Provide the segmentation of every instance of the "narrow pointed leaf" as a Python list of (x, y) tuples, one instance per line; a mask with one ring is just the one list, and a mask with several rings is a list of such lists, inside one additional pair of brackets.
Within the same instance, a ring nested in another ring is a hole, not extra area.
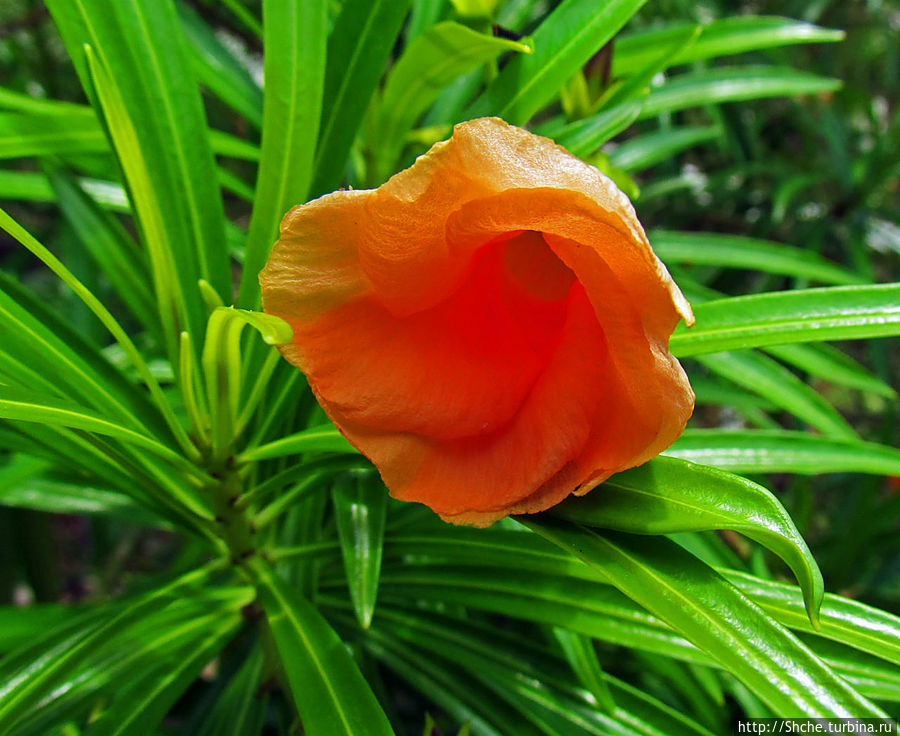
[(737, 67), (721, 67), (678, 75), (652, 89), (642, 109), (640, 117), (645, 119), (694, 107), (722, 103), (782, 96), (791, 96), (832, 92), (840, 88), (840, 81), (789, 68), (761, 66), (741, 66)]
[(712, 468), (667, 457), (659, 457), (639, 467), (614, 475), (591, 493), (581, 497), (573, 497), (553, 508), (552, 514), (583, 525), (642, 534), (663, 534), (720, 529), (737, 530), (765, 546), (783, 559), (796, 575), (803, 591), (810, 620), (816, 622), (824, 591), (822, 576), (805, 542), (784, 507), (767, 489), (741, 477)]
[[(410, 5), (410, 0), (351, 0), (344, 3), (329, 37), (323, 94), (322, 120), (314, 166), (315, 174), (311, 190), (314, 196), (336, 189), (340, 183), (352, 143), (393, 48)], [(389, 145), (389, 141), (381, 140), (378, 147)]]
[(369, 628), (374, 613), (380, 573), (388, 493), (378, 478), (371, 473), (357, 471), (348, 473), (337, 479), (332, 487), (332, 496), (344, 563), (355, 613), (362, 628)]
[(900, 334), (900, 283), (833, 287), (769, 293), (716, 300), (697, 305), (695, 309), (696, 323), (689, 331), (680, 326), (670, 340), (670, 350), (679, 357), (744, 348), (791, 343), (892, 336)]
[(306, 600), (267, 566), (256, 561), (253, 566), (263, 607), (305, 731), (310, 736), (392, 736), (393, 732), (375, 697), (341, 640), (313, 605)]
[(375, 177), (379, 183), (392, 173), (391, 168), (402, 150), (406, 135), (443, 88), (456, 78), (507, 51), (531, 54), (531, 47), (525, 44), (480, 33), (453, 21), (445, 21), (426, 30), (410, 43), (389, 73), (378, 107), (374, 138), (377, 142)]
[(607, 576), (616, 587), (666, 622), (727, 669), (777, 712), (789, 717), (884, 717), (883, 711), (852, 689), (788, 631), (772, 620), (715, 572), (672, 542), (660, 537), (638, 537), (609, 532), (602, 536), (577, 525), (541, 519), (525, 521), (527, 526), (572, 552)]
[(688, 430), (664, 454), (741, 473), (791, 472), (812, 475), (830, 472), (853, 472), (883, 475), (900, 475), (900, 449), (867, 442), (827, 438), (806, 433), (783, 430)]
[[(862, 277), (820, 256), (813, 251), (763, 240), (731, 235), (654, 230), (648, 233), (655, 251), (667, 263), (671, 261), (700, 265), (711, 265), (747, 269), (798, 277), (835, 285), (849, 285), (866, 283)], [(615, 162), (624, 145), (610, 156)]]
[(859, 439), (857, 433), (836, 409), (817, 391), (802, 381), (793, 373), (773, 359), (754, 351), (737, 351), (697, 356), (697, 360), (716, 374), (767, 399), (775, 405), (785, 409), (826, 435), (849, 440)]
[[(738, 54), (754, 50), (804, 43), (832, 42), (841, 40), (845, 34), (841, 31), (824, 28), (812, 24), (774, 16), (733, 16), (715, 20), (701, 27), (701, 35), (693, 45), (684, 49), (669, 62), (673, 65), (682, 64), (709, 58)], [(613, 75), (617, 77), (630, 74), (643, 66), (657, 53), (660, 45), (665, 44), (681, 30), (682, 26), (669, 24), (662, 28), (655, 28), (625, 35), (617, 40), (613, 62)]]
[(238, 296), (238, 306), (256, 309), (259, 297), (258, 275), (278, 234), (279, 225), (288, 208), (306, 202), (313, 175), (314, 156), (319, 130), (325, 69), (328, 3), (324, 0), (265, 0), (263, 7), (265, 38), (263, 131), (255, 199), (249, 229)]
[(600, 50), (638, 10), (646, 0), (612, 0), (599, 4), (592, 0), (564, 0), (541, 24), (533, 35), (535, 52), (527, 56), (520, 56), (511, 60), (471, 108), (468, 116), (497, 115), (514, 124), (522, 125), (554, 98), (563, 86), (596, 52)]

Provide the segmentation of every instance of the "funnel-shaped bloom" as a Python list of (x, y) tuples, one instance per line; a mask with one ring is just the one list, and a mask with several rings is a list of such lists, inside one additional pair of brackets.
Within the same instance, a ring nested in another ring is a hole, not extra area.
[(453, 135), (376, 190), (336, 192), (291, 210), (282, 222), (281, 235), (260, 278), (265, 310), (288, 320), (294, 331), (293, 343), (281, 347), (284, 356), (305, 373), (320, 403), (347, 439), (374, 462), (394, 497), (426, 504), (448, 521), (484, 525), (510, 514), (543, 511), (572, 493), (583, 494), (615, 472), (642, 464), (677, 439), (693, 409), (693, 394), (681, 366), (668, 351), (668, 338), (680, 318), (693, 322), (690, 307), (652, 250), (628, 200), (609, 179), (550, 141), (496, 119), (481, 119), (457, 125)]

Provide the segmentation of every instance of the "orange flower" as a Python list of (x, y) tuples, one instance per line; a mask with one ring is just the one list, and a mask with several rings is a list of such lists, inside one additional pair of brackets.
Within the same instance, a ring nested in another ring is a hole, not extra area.
[(668, 338), (680, 318), (693, 323), (691, 308), (654, 254), (627, 198), (605, 177), (549, 140), (491, 117), (459, 124), (450, 140), (442, 142), (376, 190), (335, 192), (291, 210), (282, 222), (281, 235), (260, 278), (265, 310), (290, 322), (295, 341), (282, 347), (282, 354), (305, 373), (322, 406), (347, 439), (373, 461), (394, 498), (424, 503), (450, 522), (485, 525), (509, 514), (538, 512), (574, 493), (583, 495), (613, 473), (643, 463), (670, 445), (681, 434), (693, 407), (693, 393), (681, 366), (668, 351)]

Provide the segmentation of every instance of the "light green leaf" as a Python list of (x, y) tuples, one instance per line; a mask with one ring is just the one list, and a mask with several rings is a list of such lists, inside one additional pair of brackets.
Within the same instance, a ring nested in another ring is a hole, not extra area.
[[(654, 230), (647, 233), (654, 249), (663, 261), (701, 265), (711, 265), (754, 270), (809, 279), (827, 284), (842, 285), (863, 284), (867, 281), (857, 274), (829, 261), (812, 251), (773, 242), (739, 236), (711, 233), (695, 233)], [(611, 154), (611, 160), (617, 158), (620, 148)]]
[(326, 452), (347, 453), (357, 453), (357, 450), (332, 426), (317, 426), (273, 441), (265, 445), (253, 448), (242, 454), (241, 460), (246, 462), (305, 453), (322, 453)]
[[(323, 96), (323, 113), (314, 166), (315, 174), (311, 192), (315, 197), (338, 187), (345, 169), (349, 152), (355, 136), (394, 46), (410, 4), (410, 0), (348, 0), (343, 6), (329, 37)], [(382, 140), (378, 142), (379, 148), (389, 146), (390, 141)]]
[(176, 7), (186, 42), (186, 49), (199, 82), (258, 128), (262, 123), (263, 96), (261, 90), (245, 68), (220, 41), (210, 26), (197, 11), (187, 4), (179, 3)]
[(874, 285), (835, 287), (768, 293), (715, 300), (698, 305), (694, 310), (697, 322), (689, 331), (680, 326), (670, 340), (670, 350), (678, 357), (745, 348), (791, 343), (900, 335), (900, 283)]
[(789, 345), (767, 346), (766, 351), (783, 361), (792, 365), (816, 377), (832, 383), (874, 393), (889, 399), (895, 399), (897, 395), (896, 391), (847, 354), (832, 346), (824, 343), (810, 343)]
[(110, 619), (96, 622), (93, 626), (76, 632), (70, 640), (63, 640), (60, 647), (49, 656), (37, 661), (0, 686), (0, 734), (6, 736), (12, 733), (17, 721), (78, 667), (84, 654), (153, 612), (161, 609), (188, 589), (203, 584), (217, 567), (217, 563), (194, 571), (130, 603)]
[(646, 0), (612, 0), (599, 4), (593, 0), (566, 0), (545, 18), (533, 35), (534, 54), (513, 58), (471, 108), (467, 117), (497, 115), (513, 124), (522, 125), (556, 96), (567, 80), (604, 46), (637, 11)]
[(853, 472), (886, 475), (900, 475), (900, 450), (875, 443), (827, 438), (802, 432), (770, 430), (688, 430), (664, 454), (741, 473), (793, 472), (811, 475), (832, 472)]
[(287, 209), (306, 201), (312, 180), (315, 149), (319, 131), (325, 68), (328, 3), (324, 0), (291, 1), (265, 0), (263, 6), (265, 38), (264, 74), (265, 78), (261, 157), (257, 177), (256, 194), (249, 229), (237, 302), (239, 306), (253, 309), (258, 306), (259, 292), (258, 275), (278, 234), (279, 224)]
[(251, 560), (262, 604), (305, 731), (310, 736), (393, 736), (393, 731), (372, 692), (344, 645), (317, 609), (259, 560)]
[(851, 599), (827, 593), (823, 599), (819, 629), (813, 629), (805, 615), (802, 599), (796, 587), (777, 582), (764, 580), (744, 573), (728, 570), (722, 574), (771, 615), (784, 624), (794, 629), (815, 634), (871, 654), (900, 666), (900, 617)]
[[(669, 61), (671, 65), (683, 64), (709, 58), (738, 54), (755, 50), (801, 43), (835, 42), (844, 38), (842, 31), (828, 29), (791, 19), (772, 16), (733, 16), (715, 20), (701, 27), (701, 35), (693, 45), (686, 48)], [(664, 27), (650, 29), (624, 35), (616, 40), (612, 71), (614, 77), (631, 74), (648, 63), (658, 52), (660, 46), (667, 43), (685, 27), (677, 24), (668, 24)]]
[(378, 104), (373, 136), (375, 151), (375, 173), (373, 179), (380, 183), (389, 176), (403, 146), (406, 135), (442, 89), (457, 77), (495, 58), (504, 51), (515, 51), (525, 54), (532, 53), (529, 45), (480, 33), (453, 21), (445, 21), (426, 30), (410, 43), (389, 73), (382, 96)]
[(105, 152), (109, 149), (101, 130), (88, 110), (88, 114), (50, 115), (38, 115), (27, 113), (0, 113), (0, 159), (34, 156)]
[(762, 66), (742, 66), (738, 67), (720, 67), (678, 75), (652, 89), (639, 116), (644, 119), (693, 107), (779, 96), (792, 96), (833, 92), (841, 86), (840, 81), (789, 68)]
[(602, 111), (587, 118), (574, 122), (551, 134), (556, 141), (574, 155), (581, 157), (588, 157), (610, 139), (630, 126), (637, 118), (640, 111), (643, 97)]
[[(148, 208), (158, 208), (154, 214), (177, 269), (172, 276), (180, 281), (190, 319), (181, 325), (198, 334), (199, 305), (193, 296), (198, 278), (205, 278), (224, 297), (230, 297), (230, 274), (228, 254), (224, 247), (224, 211), (215, 174), (215, 165), (199, 89), (190, 66), (186, 44), (172, 0), (129, 0), (111, 5), (103, 0), (81, 0), (76, 4), (53, 0), (48, 5), (89, 97), (93, 94), (91, 79), (98, 89), (112, 141), (124, 169), (146, 237)], [(88, 72), (83, 46), (90, 45), (96, 58), (94, 69)], [(147, 192), (137, 195), (144, 185), (152, 188), (153, 200), (149, 202)], [(137, 169), (134, 160), (139, 155), (144, 165)], [(98, 68), (105, 70), (97, 80)]]
[(774, 405), (785, 409), (827, 435), (850, 440), (858, 439), (857, 433), (838, 411), (817, 392), (776, 361), (755, 351), (738, 351), (697, 356), (697, 360), (718, 375), (766, 398)]

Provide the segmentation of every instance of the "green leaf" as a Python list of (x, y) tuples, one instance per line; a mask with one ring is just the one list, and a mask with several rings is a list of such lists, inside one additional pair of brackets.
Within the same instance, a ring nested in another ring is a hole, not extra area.
[[(682, 126), (671, 129), (666, 129), (632, 138), (617, 146), (608, 155), (611, 164), (627, 172), (639, 171), (671, 159), (677, 154), (696, 145), (721, 138), (722, 130), (717, 126)], [(657, 253), (665, 260), (667, 256)]]
[(344, 564), (355, 613), (363, 629), (369, 628), (375, 608), (380, 572), (388, 493), (376, 475), (371, 472), (351, 471), (336, 479), (332, 487), (332, 497)]
[(851, 426), (824, 397), (776, 361), (755, 351), (741, 351), (697, 356), (697, 360), (718, 375), (766, 398), (776, 406), (783, 408), (827, 435), (850, 440), (858, 439), (858, 435)]
[[(44, 603), (26, 606), (10, 605), (0, 605), (0, 651), (5, 655), (10, 651), (39, 639), (47, 633), (62, 626), (71, 621), (73, 612), (69, 606), (55, 603)], [(0, 472), (0, 490), (2, 488), (3, 468)]]
[(393, 731), (372, 692), (344, 645), (316, 608), (303, 598), (268, 567), (257, 560), (252, 560), (251, 565), (256, 577), (261, 601), (305, 732), (311, 736), (377, 736), (392, 735)]
[[(39, 396), (7, 386), (0, 388), (0, 418), (68, 427), (112, 437), (148, 450), (158, 457), (187, 473), (196, 472), (195, 466), (178, 453), (145, 435), (112, 422), (81, 407), (49, 397)], [(206, 506), (197, 500), (194, 494), (185, 489), (178, 494), (177, 498), (184, 506), (200, 516), (211, 520), (213, 516)]]
[(345, 453), (355, 453), (359, 452), (332, 426), (316, 426), (248, 450), (240, 457), (241, 461), (247, 462), (306, 453), (322, 453), (326, 452)]
[(0, 687), (0, 734), (6, 735), (12, 733), (17, 721), (78, 667), (84, 654), (153, 612), (161, 609), (186, 590), (206, 581), (218, 564), (213, 564), (187, 574), (128, 605), (110, 619), (97, 622), (92, 626), (77, 632), (69, 639), (63, 641), (59, 647), (47, 656), (37, 661)]
[(671, 338), (670, 349), (678, 357), (745, 348), (790, 343), (900, 335), (900, 283), (874, 285), (835, 287), (768, 293), (715, 300), (698, 305), (694, 310), (697, 322), (689, 331), (680, 325)]
[[(337, 188), (341, 180), (352, 143), (393, 48), (410, 5), (410, 0), (350, 0), (344, 4), (329, 37), (323, 94), (323, 111), (314, 166), (315, 174), (311, 189), (312, 195), (319, 195)], [(379, 146), (388, 146), (389, 141), (379, 141)]]
[(672, 542), (660, 537), (637, 537), (609, 532), (602, 536), (577, 525), (533, 518), (523, 523), (580, 558), (606, 575), (617, 588), (671, 626), (737, 677), (776, 712), (788, 717), (884, 717), (883, 712), (856, 692), (838, 677), (791, 634), (764, 614), (715, 572)]
[(441, 707), (459, 722), (471, 724), (478, 734), (485, 736), (505, 736), (511, 727), (516, 736), (544, 736), (513, 710), (490, 694), (472, 686), (471, 675), (438, 658), (425, 662), (420, 652), (385, 634), (377, 626), (367, 632), (363, 646), (390, 669), (398, 674), (428, 699)]
[(889, 399), (894, 399), (898, 396), (895, 390), (841, 350), (824, 343), (819, 343), (770, 346), (765, 351), (784, 361), (816, 377), (835, 384), (870, 392)]
[[(225, 240), (223, 207), (215, 175), (215, 165), (199, 89), (191, 71), (186, 45), (172, 0), (131, 0), (110, 5), (103, 0), (82, 0), (76, 4), (53, 0), (48, 5), (89, 97), (92, 77), (107, 99), (103, 104), (114, 146), (122, 162), (146, 234), (148, 207), (158, 208), (155, 214), (177, 267), (175, 274), (188, 301), (189, 317), (198, 318), (198, 305), (191, 296), (199, 277), (209, 281), (224, 298), (230, 298), (230, 272), (228, 255), (222, 244)], [(87, 44), (91, 47), (98, 63), (90, 73), (82, 49)], [(141, 186), (151, 187), (154, 201), (139, 205)], [(110, 119), (111, 97), (117, 98), (118, 120)], [(126, 119), (133, 130), (134, 138), (120, 130)], [(139, 154), (144, 164), (139, 171), (130, 161)], [(98, 65), (105, 70), (101, 83), (96, 78)], [(198, 333), (198, 323), (191, 322), (192, 331)]]
[(406, 135), (443, 88), (459, 76), (495, 58), (504, 51), (516, 51), (526, 55), (532, 53), (529, 45), (480, 33), (453, 21), (445, 21), (426, 30), (410, 43), (389, 73), (377, 110), (372, 138), (375, 148), (375, 171), (373, 179), (380, 182), (388, 177), (403, 147)]
[(0, 113), (0, 159), (48, 155), (60, 155), (103, 152), (109, 149), (101, 129), (98, 126), (94, 117), (88, 113), (87, 115), (78, 114), (62, 115), (39, 115), (27, 113)]
[(853, 472), (883, 475), (900, 475), (900, 450), (875, 443), (827, 438), (802, 432), (770, 430), (688, 430), (664, 454), (741, 473), (791, 472), (814, 475), (831, 472)]
[(13, 361), (19, 361), (32, 371), (42, 365), (54, 365), (54, 371), (37, 371), (34, 383), (24, 383), (23, 387), (47, 392), (51, 391), (98, 410), (124, 425), (165, 436), (166, 430), (157, 413), (136, 388), (66, 321), (51, 311), (48, 305), (35, 298), (33, 294), (4, 273), (0, 271), (0, 315), (4, 327), (3, 362), (0, 366), (0, 372), (8, 372), (13, 366)]
[[(691, 662), (710, 663), (692, 647), (685, 648), (683, 641), (625, 597), (605, 585), (610, 583), (602, 571), (587, 566), (584, 562), (541, 539), (515, 531), (444, 529), (416, 535), (388, 535), (385, 547), (385, 567), (382, 577), (382, 609), (386, 610), (394, 599), (442, 601), (560, 626), (606, 641), (661, 653)], [(820, 613), (820, 630), (815, 634), (893, 661), (898, 656), (897, 645), (900, 623), (895, 616), (848, 599), (826, 594)], [(780, 623), (805, 632), (812, 632), (801, 589), (724, 569), (718, 571)], [(677, 536), (695, 538), (694, 534)]]
[(815, 634), (874, 655), (900, 666), (900, 617), (857, 601), (828, 593), (823, 599), (819, 629), (813, 629), (805, 615), (802, 599), (796, 587), (762, 579), (747, 574), (729, 570), (722, 572), (728, 580), (736, 585), (766, 611), (791, 628)]
[[(591, 695), (572, 680), (572, 674), (558, 657), (532, 639), (512, 634), (506, 628), (490, 627), (429, 611), (424, 615), (413, 610), (385, 607), (384, 620), (373, 627), (373, 634), (388, 634), (391, 639), (404, 641), (428, 654), (429, 663), (433, 657), (463, 666), (486, 687), (513, 704), (518, 703), (520, 712), (527, 717), (534, 706), (545, 707), (548, 695), (554, 699), (548, 704), (562, 706), (572, 714), (573, 721), (563, 733), (638, 734), (670, 733), (677, 723), (678, 733), (709, 734), (706, 729), (668, 706), (608, 674), (602, 673), (603, 685), (615, 700), (615, 706), (608, 714), (598, 708)], [(514, 684), (516, 680), (527, 683), (540, 683), (539, 690)]]
[(186, 41), (186, 49), (191, 61), (191, 65), (198, 81), (224, 102), (258, 128), (262, 123), (263, 94), (259, 87), (244, 67), (222, 43), (199, 13), (187, 4), (179, 3), (176, 8)]
[(674, 77), (652, 89), (641, 111), (640, 118), (645, 119), (693, 107), (779, 96), (791, 96), (832, 92), (841, 87), (840, 81), (789, 68), (765, 66), (742, 66), (738, 67), (721, 67), (682, 74)]
[[(669, 61), (672, 66), (710, 58), (738, 54), (755, 50), (801, 43), (834, 42), (844, 38), (843, 31), (827, 29), (791, 19), (768, 16), (734, 16), (715, 20), (701, 27), (701, 35), (693, 45), (686, 48)], [(661, 45), (669, 42), (685, 27), (677, 24), (668, 24), (664, 27), (640, 31), (617, 38), (613, 60), (612, 75), (616, 77), (631, 74), (648, 63), (657, 54)]]
[(581, 683), (594, 696), (603, 712), (612, 713), (616, 710), (616, 704), (606, 680), (592, 640), (584, 635), (557, 626), (553, 628), (553, 634), (560, 646), (566, 659)]
[(643, 465), (612, 476), (593, 492), (581, 497), (572, 497), (553, 508), (551, 514), (587, 526), (651, 535), (722, 529), (736, 530), (765, 546), (784, 560), (796, 575), (803, 591), (810, 620), (816, 624), (824, 590), (822, 576), (805, 542), (784, 507), (767, 489), (741, 477), (715, 469), (671, 458), (658, 457)]
[(263, 729), (267, 713), (268, 697), (260, 692), (265, 663), (262, 648), (258, 646), (253, 648), (238, 671), (230, 680), (219, 698), (214, 702), (211, 712), (204, 717), (198, 736), (232, 736), (236, 734), (243, 736), (259, 736)]
[(180, 658), (175, 661), (162, 661), (154, 668), (145, 668), (129, 677), (127, 683), (116, 691), (111, 704), (102, 713), (84, 732), (84, 736), (122, 736), (151, 733), (183, 693), (241, 626), (243, 620), (239, 612), (224, 616), (218, 616), (197, 635), (187, 648), (182, 649)]
[(553, 133), (547, 133), (572, 154), (581, 157), (588, 157), (609, 140), (627, 128), (636, 120), (641, 108), (642, 99), (633, 100), (602, 111), (589, 117), (572, 123)]
[(137, 246), (120, 222), (103, 210), (84, 190), (70, 173), (61, 168), (55, 167), (49, 170), (47, 177), (63, 214), (94, 261), (98, 269), (104, 273), (117, 293), (144, 327), (152, 332), (158, 328), (154, 298), (145, 276), (149, 268), (145, 255)]
[(46, 461), (16, 454), (9, 462), (0, 467), (0, 505), (17, 508), (27, 508), (52, 513), (77, 514), (100, 514), (156, 526), (162, 523), (159, 518), (147, 513), (144, 508), (136, 504), (127, 496), (117, 491), (94, 487), (90, 485), (47, 478), (43, 474), (49, 467)]
[[(682, 262), (697, 265), (710, 265), (761, 271), (807, 279), (833, 285), (850, 285), (867, 283), (864, 278), (829, 261), (812, 251), (773, 242), (740, 236), (711, 233), (695, 233), (654, 230), (647, 234), (657, 255), (666, 262)], [(611, 154), (612, 161), (627, 144), (627, 143)]]
[(319, 131), (325, 68), (328, 3), (324, 0), (308, 0), (286, 3), (279, 0), (264, 0), (263, 7), (265, 37), (264, 75), (265, 79), (261, 157), (257, 175), (256, 193), (249, 229), (238, 296), (238, 306), (256, 309), (259, 297), (258, 275), (278, 234), (279, 224), (287, 209), (306, 201), (312, 180), (315, 149)]
[(611, 0), (599, 4), (592, 0), (566, 0), (548, 15), (533, 34), (534, 54), (513, 58), (474, 104), (466, 117), (497, 115), (516, 125), (522, 125), (556, 96), (563, 86), (599, 49), (603, 47), (636, 12), (646, 0)]

